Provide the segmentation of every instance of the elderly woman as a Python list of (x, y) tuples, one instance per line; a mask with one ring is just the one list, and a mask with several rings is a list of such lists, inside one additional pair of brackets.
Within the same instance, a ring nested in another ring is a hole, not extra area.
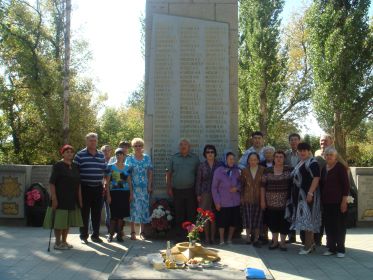
[(271, 146), (267, 146), (263, 148), (263, 152), (265, 160), (261, 161), (260, 164), (261, 165), (265, 167), (272, 167), (274, 163), (274, 158), (275, 148)]
[(123, 219), (130, 216), (129, 203), (131, 191), (129, 187), (128, 180), (128, 174), (125, 167), (124, 162), (125, 155), (123, 150), (120, 148), (115, 149), (116, 162), (112, 164), (109, 164), (105, 173), (105, 189), (108, 189), (107, 196), (107, 201), (110, 206), (110, 224), (109, 231), (108, 242), (112, 242), (114, 233), (117, 229), (117, 238), (116, 236), (118, 242), (123, 242), (123, 231), (124, 223)]
[(61, 148), (60, 152), (63, 158), (62, 160), (53, 165), (52, 173), (50, 178), (51, 206), (48, 207), (44, 221), (44, 228), (54, 228), (54, 232), (56, 240), (54, 247), (57, 250), (63, 250), (70, 249), (74, 247), (67, 242), (67, 238), (70, 227), (79, 227), (83, 225), (80, 208), (82, 207), (82, 200), (80, 184), (80, 176), (78, 167), (72, 162), (74, 155), (73, 147), (69, 145), (65, 145)]
[(153, 175), (151, 159), (147, 154), (143, 153), (144, 141), (140, 138), (135, 138), (130, 142), (134, 150), (134, 154), (126, 158), (126, 168), (128, 168), (130, 176), (130, 187), (132, 190), (131, 197), (130, 210), (131, 232), (131, 239), (136, 241), (135, 224), (140, 224), (140, 232), (139, 234), (142, 239), (146, 239), (143, 232), (145, 224), (150, 222), (149, 209), (149, 195), (152, 191), (152, 183)]
[(294, 169), (292, 173), (293, 178), (292, 199), (292, 206), (291, 229), (302, 231), (305, 231), (305, 245), (298, 254), (305, 255), (310, 253), (315, 249), (314, 234), (320, 232), (321, 220), (320, 197), (319, 187), (320, 171), (318, 162), (312, 157), (310, 144), (306, 143), (299, 143), (297, 148), (299, 153), (300, 161)]
[[(275, 249), (279, 247), (283, 251), (287, 251), (285, 240), (286, 236), (289, 232), (290, 224), (285, 218), (285, 213), (286, 205), (290, 192), (292, 180), (291, 175), (291, 169), (284, 166), (285, 154), (283, 151), (276, 151), (274, 155), (274, 165), (272, 168), (268, 168), (264, 173), (262, 178), (261, 201), (261, 208), (267, 212), (267, 223), (272, 233), (272, 243), (268, 249)], [(278, 237), (280, 233), (280, 242), (279, 244)]]
[(347, 199), (349, 192), (349, 185), (348, 174), (345, 166), (337, 160), (337, 153), (336, 149), (332, 147), (325, 148), (324, 154), (326, 161), (326, 166), (322, 169), (321, 176), (321, 199), (323, 206), (323, 215), (325, 223), (325, 228), (328, 241), (328, 251), (324, 252), (323, 256), (328, 256), (337, 254), (337, 257), (342, 258), (345, 256), (346, 217), (347, 213)]
[[(200, 208), (207, 210), (212, 210), (212, 198), (211, 187), (213, 175), (215, 171), (220, 165), (216, 157), (217, 153), (214, 145), (208, 145), (210, 144), (204, 146), (203, 155), (206, 160), (199, 165), (197, 173), (196, 184), (196, 191), (197, 199)], [(205, 239), (206, 243), (214, 243), (215, 235), (215, 222), (210, 223), (206, 224), (204, 229), (205, 233)]]
[(232, 244), (232, 238), (236, 227), (240, 227), (240, 196), (239, 192), (241, 187), (240, 182), (240, 170), (235, 164), (235, 155), (231, 152), (227, 152), (224, 157), (225, 161), (223, 166), (218, 167), (214, 172), (212, 184), (212, 195), (216, 210), (216, 218), (217, 226), (219, 229), (220, 245), (224, 245), (225, 228), (229, 227), (227, 242), (228, 244)]
[[(246, 168), (242, 172), (241, 181), (242, 185), (241, 196), (242, 211), (243, 217), (243, 224), (246, 229), (246, 243), (251, 245), (251, 240), (253, 240), (253, 245), (256, 247), (260, 247), (259, 238), (259, 232), (262, 225), (262, 211), (260, 205), (260, 195), (262, 176), (265, 168), (259, 165), (259, 161), (260, 159), (258, 153), (253, 152), (248, 155), (248, 164)], [(252, 230), (254, 234), (253, 238), (251, 238)]]

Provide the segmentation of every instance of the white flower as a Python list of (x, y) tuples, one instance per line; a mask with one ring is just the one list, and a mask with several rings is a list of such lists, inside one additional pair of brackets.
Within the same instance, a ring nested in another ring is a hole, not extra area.
[(167, 215), (167, 220), (170, 221), (174, 218), (170, 215)]
[(352, 196), (348, 196), (347, 199), (347, 203), (351, 204), (352, 203), (354, 202), (354, 198)]
[(166, 214), (170, 214), (170, 211), (168, 210), (166, 210)]

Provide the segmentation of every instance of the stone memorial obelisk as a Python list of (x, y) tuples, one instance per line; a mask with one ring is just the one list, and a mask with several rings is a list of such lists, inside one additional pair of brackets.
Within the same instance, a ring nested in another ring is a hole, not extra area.
[(166, 196), (165, 171), (171, 155), (178, 151), (178, 143), (180, 138), (188, 138), (191, 142), (193, 152), (201, 156), (205, 144), (214, 144), (217, 148), (220, 157), (225, 149), (230, 149), (236, 152), (238, 144), (238, 107), (237, 103), (238, 77), (238, 9), (237, 0), (146, 0), (146, 26), (145, 123), (144, 139), (146, 152), (151, 155), (154, 167), (154, 187), (156, 196)]

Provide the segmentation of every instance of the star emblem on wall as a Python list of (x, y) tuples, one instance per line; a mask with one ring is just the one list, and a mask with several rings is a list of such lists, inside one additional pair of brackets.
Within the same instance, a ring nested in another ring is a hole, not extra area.
[(18, 181), (18, 178), (16, 177), (10, 177), (12, 176), (6, 177), (4, 176), (2, 179), (2, 183), (0, 183), (0, 196), (5, 197), (9, 200), (10, 200), (13, 198), (18, 197), (20, 196), (22, 192), (21, 185)]

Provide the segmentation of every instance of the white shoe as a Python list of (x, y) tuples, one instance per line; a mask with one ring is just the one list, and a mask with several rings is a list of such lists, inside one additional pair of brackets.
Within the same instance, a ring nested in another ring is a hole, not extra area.
[(335, 255), (335, 253), (330, 251), (325, 251), (323, 254), (323, 256), (328, 256)]
[(224, 246), (225, 244), (225, 242), (223, 241), (219, 243), (219, 246)]
[(304, 250), (304, 248), (300, 250), (298, 254), (301, 255), (306, 255), (311, 253), (314, 249), (312, 246), (310, 248), (306, 250), (305, 248)]
[(345, 256), (345, 254), (343, 253), (337, 253), (337, 258), (344, 258)]

